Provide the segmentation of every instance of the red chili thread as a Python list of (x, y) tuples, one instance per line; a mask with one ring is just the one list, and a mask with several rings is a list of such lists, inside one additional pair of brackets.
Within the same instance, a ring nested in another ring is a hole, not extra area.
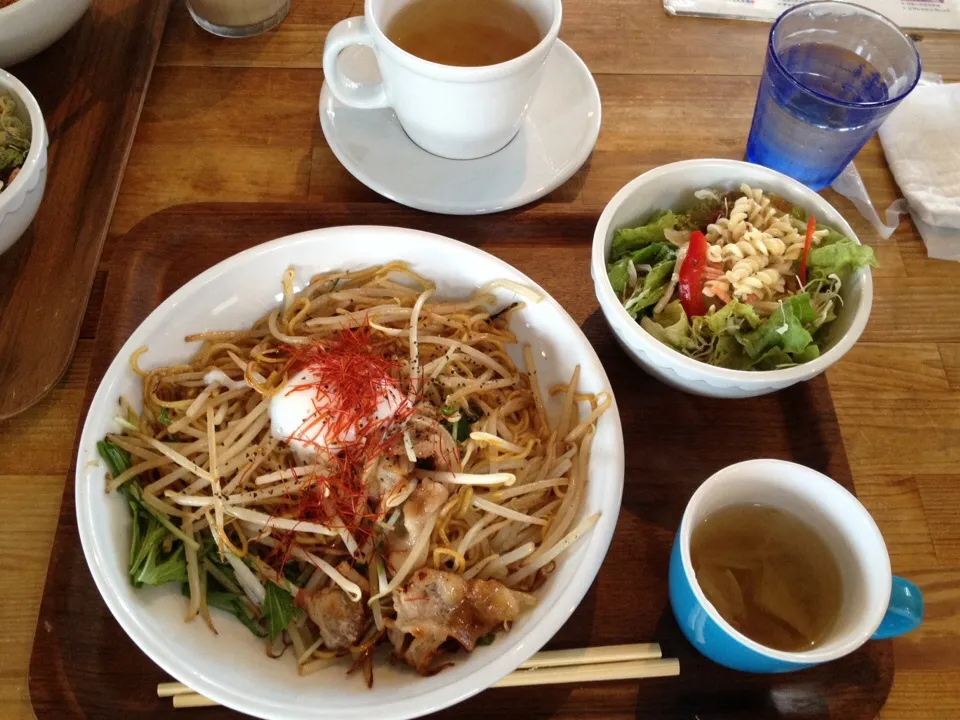
[[(392, 358), (391, 341), (375, 337), (368, 325), (355, 329), (343, 329), (332, 338), (288, 350), (291, 354), (285, 369), (288, 378), (308, 368), (315, 380), (293, 386), (286, 392), (314, 389), (314, 415), (293, 433), (287, 441), (296, 440), (324, 455), (332, 469), (312, 477), (313, 485), (300, 493), (297, 499), (289, 498), (298, 519), (320, 522), (334, 528), (337, 517), (343, 527), (355, 535), (358, 543), (373, 535), (373, 523), (384, 516), (370, 509), (362, 480), (362, 472), (366, 464), (397, 445), (405, 422), (414, 413), (415, 401), (403, 389), (400, 379), (400, 364)], [(374, 416), (389, 387), (394, 389), (402, 396), (399, 405), (390, 417), (378, 420)], [(318, 441), (317, 426), (323, 423), (325, 438), (338, 439), (335, 453)], [(343, 442), (348, 433), (355, 435), (351, 441)]]

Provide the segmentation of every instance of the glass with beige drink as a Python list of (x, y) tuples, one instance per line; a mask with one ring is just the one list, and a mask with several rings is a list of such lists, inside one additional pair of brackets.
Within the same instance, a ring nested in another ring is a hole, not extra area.
[(191, 15), (198, 25), (209, 32), (219, 36), (236, 38), (249, 37), (263, 33), (278, 26), (286, 16), (290, 8), (291, 0), (187, 0), (187, 5)]

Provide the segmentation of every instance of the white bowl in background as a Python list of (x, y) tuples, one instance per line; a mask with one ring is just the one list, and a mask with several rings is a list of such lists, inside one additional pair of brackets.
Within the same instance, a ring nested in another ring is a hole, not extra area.
[(31, 145), (26, 159), (19, 173), (9, 185), (0, 189), (0, 255), (20, 238), (34, 218), (44, 193), (46, 180), (48, 136), (39, 104), (23, 83), (6, 71), (0, 69), (0, 94), (10, 94), (17, 103), (16, 112), (23, 121), (28, 122), (31, 128)]
[(79, 19), (90, 5), (90, 0), (18, 0), (9, 6), (0, 10), (0, 68), (8, 68), (35, 55), (44, 50), (64, 35)]
[[(229, 616), (217, 616), (217, 637), (201, 623), (184, 624), (185, 601), (177, 584), (134, 590), (127, 576), (130, 516), (121, 495), (104, 493), (104, 467), (97, 454), (96, 441), (113, 430), (118, 398), (123, 393), (137, 407), (141, 400), (141, 379), (131, 371), (129, 359), (135, 349), (146, 344), (150, 350), (139, 359), (142, 366), (168, 364), (189, 358), (198, 347), (182, 340), (190, 332), (245, 328), (281, 300), (281, 275), (288, 266), (295, 266), (298, 290), (315, 274), (339, 268), (359, 268), (400, 258), (437, 284), (438, 296), (461, 297), (495, 279), (509, 279), (534, 289), (545, 298), (537, 304), (529, 303), (510, 325), (521, 343), (530, 343), (535, 350), (541, 389), (568, 380), (579, 362), (581, 387), (587, 392), (613, 391), (595, 351), (570, 316), (541, 288), (510, 265), (478, 249), (441, 236), (398, 228), (354, 226), (311, 231), (269, 242), (229, 258), (190, 281), (160, 305), (129, 338), (105, 374), (85, 420), (78, 453), (75, 494), (79, 532), (88, 567), (110, 611), (134, 642), (167, 673), (212, 699), (241, 712), (267, 718), (318, 718), (395, 720), (425, 715), (468, 698), (508, 674), (543, 646), (563, 625), (589, 588), (605, 556), (618, 517), (624, 476), (624, 445), (619, 415), (615, 402), (599, 421), (589, 463), (589, 482), (580, 514), (603, 513), (593, 531), (557, 561), (557, 569), (537, 593), (539, 602), (492, 645), (456, 656), (454, 665), (429, 678), (395, 665), (376, 664), (374, 688), (368, 690), (359, 672), (347, 677), (341, 664), (302, 678), (287, 658), (272, 661), (264, 653), (262, 642)], [(512, 291), (497, 289), (498, 300), (506, 304), (517, 298)]]
[(855, 233), (838, 211), (819, 195), (797, 181), (771, 169), (745, 162), (722, 159), (704, 159), (677, 162), (656, 168), (635, 179), (618, 192), (606, 206), (597, 224), (592, 245), (591, 270), (596, 295), (603, 313), (620, 344), (636, 363), (648, 373), (673, 386), (690, 393), (723, 398), (740, 398), (767, 394), (815, 377), (841, 358), (856, 343), (867, 323), (872, 303), (872, 277), (869, 268), (859, 269), (841, 291), (843, 305), (836, 320), (829, 326), (826, 349), (817, 359), (791, 368), (760, 371), (738, 370), (716, 367), (689, 357), (657, 340), (628, 314), (612, 289), (606, 271), (608, 253), (616, 229), (640, 224), (652, 211), (689, 206), (695, 191), (705, 188), (737, 189), (743, 183), (777, 195), (814, 213), (818, 222), (832, 227), (859, 243)]

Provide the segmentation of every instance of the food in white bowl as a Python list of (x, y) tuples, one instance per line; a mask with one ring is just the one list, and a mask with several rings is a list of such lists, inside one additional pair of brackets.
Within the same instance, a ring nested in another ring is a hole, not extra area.
[(44, 193), (47, 169), (47, 134), (40, 108), (36, 100), (23, 83), (6, 71), (0, 70), (0, 253), (4, 252), (20, 238), (34, 218)]
[(79, 20), (90, 5), (90, 0), (58, 0), (54, 3), (49, 0), (0, 0), (0, 68), (8, 68), (17, 63), (24, 61), (44, 50), (58, 40)]
[(19, 116), (24, 113), (18, 106), (17, 100), (12, 94), (0, 92), (0, 192), (14, 180), (21, 170), (29, 152), (30, 146), (31, 131), (29, 120), (25, 121)]
[[(606, 550), (618, 513), (623, 471), (622, 434), (608, 381), (590, 345), (559, 305), (521, 273), (479, 250), (433, 235), (398, 229), (356, 227), (306, 233), (270, 243), (229, 259), (189, 283), (157, 309), (132, 336), (103, 379), (85, 425), (78, 459), (77, 510), (83, 547), (99, 589), (123, 628), (158, 664), (192, 688), (238, 710), (266, 717), (410, 717), (432, 712), (481, 690), (516, 668), (556, 632), (589, 587)], [(97, 442), (115, 467), (107, 474), (119, 491), (106, 494)], [(205, 577), (207, 603), (239, 617), (209, 610), (219, 636), (206, 627), (201, 602)], [(213, 429), (217, 450), (216, 474), (202, 448)], [(139, 517), (140, 539), (131, 559), (131, 507)], [(383, 662), (393, 650), (413, 667)], [(189, 533), (199, 552), (193, 558), (181, 535)], [(448, 637), (474, 652), (449, 652)], [(274, 654), (292, 645), (278, 660), (263, 652), (269, 642)], [(409, 264), (374, 268), (396, 257)], [(355, 663), (366, 672), (344, 676)]]
[(840, 307), (840, 290), (859, 268), (876, 266), (873, 250), (817, 222), (814, 213), (744, 183), (734, 191), (708, 187), (695, 192), (684, 208), (657, 210), (638, 226), (616, 229), (608, 260), (608, 279), (629, 314), (656, 338), (685, 355), (719, 367), (748, 370), (766, 370), (790, 367), (816, 358)]
[(820, 373), (854, 344), (867, 320), (870, 303), (870, 267), (876, 264), (871, 248), (861, 245), (839, 213), (812, 191), (775, 171), (745, 163), (723, 160), (694, 160), (661, 167), (634, 180), (607, 205), (595, 232), (592, 265), (596, 293), (605, 315), (620, 342), (641, 366), (669, 383), (693, 392), (722, 397), (744, 397), (777, 390)]
[(187, 622), (200, 615), (213, 630), (211, 607), (234, 615), (277, 656), (292, 645), (292, 669), (303, 675), (343, 658), (346, 670), (362, 663), (369, 686), (373, 684), (373, 655), (380, 642), (423, 675), (434, 675), (453, 659), (441, 646), (453, 639), (468, 651), (487, 643), (537, 601), (530, 593), (547, 581), (557, 557), (593, 527), (599, 512), (574, 525), (597, 421), (613, 400), (608, 392), (578, 396), (579, 367), (563, 387), (565, 409), (556, 425), (549, 423), (536, 385), (536, 361), (528, 344), (520, 370), (506, 352), (517, 340), (507, 328), (521, 303), (498, 307), (492, 284), (459, 298), (434, 299), (435, 284), (402, 262), (315, 275), (298, 294), (292, 267), (283, 276), (284, 302), (249, 327), (191, 335), (200, 345), (190, 362), (144, 369), (141, 408), (121, 400), (120, 432), (107, 434), (97, 446), (112, 475), (106, 489), (123, 493), (133, 517), (129, 574), (135, 586), (186, 583)]

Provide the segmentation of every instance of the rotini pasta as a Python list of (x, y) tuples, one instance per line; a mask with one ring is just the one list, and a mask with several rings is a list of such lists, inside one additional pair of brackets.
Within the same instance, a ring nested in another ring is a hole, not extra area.
[[(790, 265), (801, 258), (805, 245), (805, 239), (787, 213), (778, 213), (770, 198), (760, 189), (744, 184), (740, 186), (740, 195), (735, 201), (727, 217), (721, 217), (707, 226), (707, 260), (726, 275), (722, 278), (713, 278), (705, 283), (704, 294), (728, 302), (732, 298), (751, 301), (761, 301), (787, 291), (787, 279), (792, 274)], [(811, 244), (817, 246), (829, 231), (819, 229), (813, 233)], [(764, 312), (771, 311), (768, 303), (758, 306)]]
[(800, 237), (799, 233), (790, 221), (789, 217), (785, 215), (772, 221), (763, 231), (772, 236), (782, 239), (787, 243), (794, 242), (802, 242), (803, 238)]
[[(746, 232), (741, 240), (722, 246), (716, 245), (708, 247), (708, 261), (720, 263), (730, 260), (735, 262), (749, 256), (758, 255), (787, 259), (796, 259), (802, 249), (802, 245), (788, 246), (782, 239), (776, 238), (764, 232), (752, 228)], [(794, 255), (789, 258), (788, 253)]]
[(725, 273), (726, 278), (733, 284), (739, 283), (754, 274), (766, 268), (769, 263), (768, 257), (763, 255), (752, 255), (738, 260), (734, 263), (732, 268)]
[(775, 217), (777, 211), (771, 204), (770, 198), (764, 195), (761, 189), (753, 189), (744, 183), (740, 189), (744, 196), (736, 202), (742, 202), (747, 214), (747, 220), (752, 226), (764, 231)]
[(738, 282), (732, 282), (733, 294), (737, 299), (747, 301), (766, 300), (785, 291), (785, 273), (789, 271), (789, 265), (781, 265), (779, 266), (768, 266), (743, 277)]

